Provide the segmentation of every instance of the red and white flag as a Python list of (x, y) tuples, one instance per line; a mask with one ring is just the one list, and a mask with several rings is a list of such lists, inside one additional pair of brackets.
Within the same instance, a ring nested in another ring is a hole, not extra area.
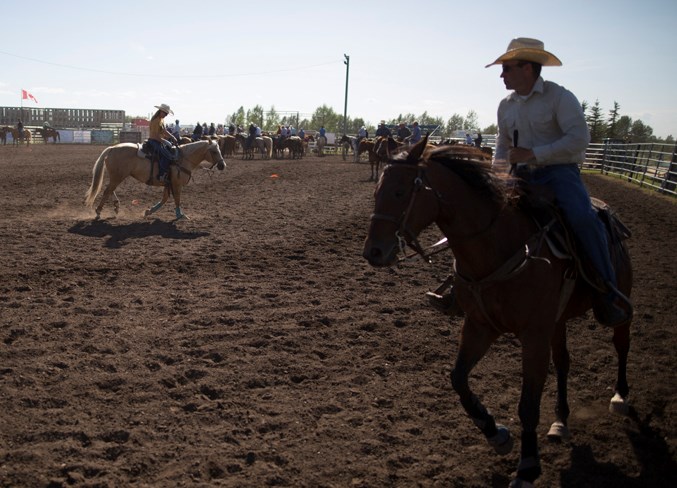
[(34, 101), (37, 105), (38, 102), (36, 98), (30, 93), (25, 90), (22, 89), (22, 100), (30, 99)]

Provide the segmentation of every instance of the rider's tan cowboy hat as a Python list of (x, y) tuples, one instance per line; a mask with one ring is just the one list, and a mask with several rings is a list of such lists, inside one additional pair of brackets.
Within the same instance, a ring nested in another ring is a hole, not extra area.
[(169, 105), (165, 104), (162, 104), (158, 106), (153, 106), (156, 108), (166, 113), (167, 114), (174, 115), (173, 111), (170, 109)]
[(499, 57), (493, 62), (485, 66), (487, 68), (494, 65), (502, 64), (506, 61), (515, 60), (535, 62), (545, 66), (561, 66), (562, 62), (553, 54), (544, 49), (544, 43), (540, 40), (528, 38), (514, 38), (509, 44), (506, 52)]

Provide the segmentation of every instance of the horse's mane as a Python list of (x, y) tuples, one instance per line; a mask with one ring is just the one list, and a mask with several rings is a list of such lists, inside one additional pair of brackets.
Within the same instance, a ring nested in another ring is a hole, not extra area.
[(487, 154), (472, 146), (452, 145), (444, 145), (436, 148), (424, 154), (424, 160), (439, 163), (456, 174), (472, 188), (498, 203), (504, 203), (507, 199), (506, 186), (504, 180), (492, 171), (491, 161)]

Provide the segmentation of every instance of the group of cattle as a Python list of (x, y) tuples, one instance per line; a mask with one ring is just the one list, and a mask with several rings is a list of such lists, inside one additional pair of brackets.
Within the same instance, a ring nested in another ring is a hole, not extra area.
[[(27, 146), (30, 144), (32, 137), (32, 133), (29, 129), (25, 128), (20, 132), (18, 128), (6, 126), (0, 128), (0, 141), (5, 146), (7, 142), (7, 135), (11, 133), (12, 139), (12, 144), (17, 145), (25, 142)], [(60, 136), (57, 130), (50, 128), (38, 128), (34, 130), (42, 137), (45, 142), (49, 142), (51, 138), (55, 144), (60, 139)]]

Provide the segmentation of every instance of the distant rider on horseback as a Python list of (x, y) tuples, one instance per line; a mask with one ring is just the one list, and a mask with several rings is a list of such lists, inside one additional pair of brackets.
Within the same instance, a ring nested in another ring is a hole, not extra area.
[(202, 125), (198, 121), (193, 131), (192, 137), (191, 137), (193, 141), (199, 141), (202, 137), (203, 133), (203, 129)]

